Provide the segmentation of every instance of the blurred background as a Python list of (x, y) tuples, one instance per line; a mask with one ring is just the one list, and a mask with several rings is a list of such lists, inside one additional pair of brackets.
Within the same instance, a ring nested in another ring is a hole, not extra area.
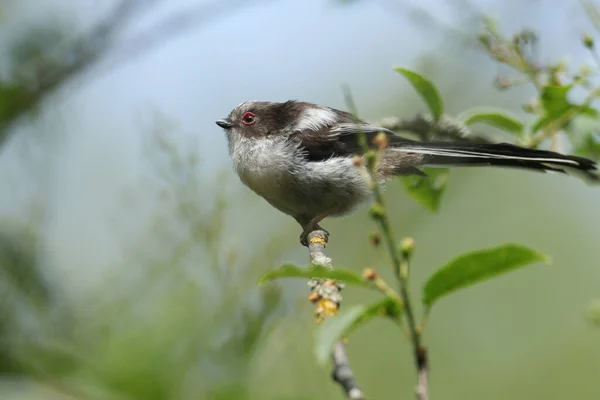
[[(257, 286), (258, 276), (284, 262), (306, 265), (307, 251), (298, 244), (299, 226), (242, 186), (229, 165), (225, 136), (214, 123), (242, 101), (299, 99), (345, 109), (342, 84), (349, 85), (362, 118), (374, 120), (390, 116), (410, 117), (427, 109), (415, 92), (392, 68), (399, 65), (425, 74), (438, 85), (450, 115), (478, 105), (500, 106), (522, 115), (520, 107), (534, 92), (526, 87), (501, 92), (494, 87), (494, 79), (506, 70), (487, 56), (478, 43), (482, 15), (494, 17), (508, 34), (526, 27), (539, 33), (541, 61), (567, 60), (577, 66), (594, 61), (580, 43), (580, 35), (593, 29), (580, 2), (559, 0), (303, 0), (169, 0), (18, 0), (0, 1), (0, 399), (343, 399), (341, 391), (330, 381), (330, 369), (317, 366), (313, 350), (315, 325), (304, 280)], [(386, 195), (397, 236), (414, 236), (417, 246), (412, 275), (413, 295), (431, 272), (462, 252), (515, 241), (552, 256), (551, 266), (538, 264), (452, 295), (433, 310), (425, 336), (431, 363), (431, 397), (435, 399), (600, 399), (600, 330), (585, 321), (587, 303), (600, 295), (600, 267), (597, 256), (600, 233), (600, 192), (574, 178), (486, 168), (453, 170), (440, 211), (434, 215), (409, 199), (398, 183), (391, 183)], [(409, 344), (391, 323), (379, 319), (353, 334), (346, 349), (362, 389), (373, 399), (411, 398), (415, 380)], [(352, 216), (323, 223), (333, 237), (327, 251), (337, 265), (360, 271), (368, 265), (391, 279), (386, 252), (368, 246), (368, 233), (376, 229), (365, 208)], [(344, 306), (374, 300), (375, 294), (351, 287), (345, 290)]]

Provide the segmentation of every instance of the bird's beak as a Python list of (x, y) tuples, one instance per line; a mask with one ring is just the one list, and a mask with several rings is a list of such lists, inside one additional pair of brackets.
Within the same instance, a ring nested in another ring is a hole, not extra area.
[(220, 127), (224, 129), (228, 129), (232, 128), (233, 125), (231, 121), (227, 118), (223, 119), (220, 119), (216, 121), (216, 124)]

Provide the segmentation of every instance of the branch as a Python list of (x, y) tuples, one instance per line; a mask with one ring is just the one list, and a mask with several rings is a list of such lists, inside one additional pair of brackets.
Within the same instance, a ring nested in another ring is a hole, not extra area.
[[(323, 321), (325, 318), (333, 316), (337, 313), (342, 300), (341, 292), (344, 286), (341, 282), (312, 278), (308, 282), (311, 292), (310, 300), (318, 304), (315, 310), (316, 317), (318, 321)], [(333, 368), (331, 376), (333, 380), (339, 384), (344, 392), (347, 399), (356, 400), (363, 400), (367, 398), (358, 386), (357, 381), (350, 366), (343, 342), (339, 341), (334, 344), (332, 354)], [(327, 242), (328, 235), (323, 231), (317, 230), (312, 232), (308, 236), (310, 261), (312, 265), (316, 265), (331, 269), (333, 268), (331, 258), (327, 257), (324, 252)]]
[(348, 399), (365, 399), (365, 395), (358, 387), (357, 381), (349, 364), (349, 361), (345, 351), (345, 347), (343, 342), (339, 341), (334, 344), (334, 348), (332, 354), (332, 358), (334, 366), (332, 373), (332, 377), (334, 381), (338, 382), (343, 389)]
[(428, 369), (428, 364), (427, 353), (425, 348), (421, 347), (420, 350), (418, 359), (417, 384), (415, 391), (418, 400), (429, 400)]
[(405, 310), (408, 327), (415, 357), (415, 363), (417, 371), (417, 385), (415, 391), (416, 395), (419, 400), (429, 400), (428, 379), (428, 365), (427, 352), (421, 343), (421, 330), (417, 325), (413, 312), (413, 309), (410, 302), (410, 297), (408, 289), (409, 264), (411, 255), (414, 248), (414, 239), (408, 238), (403, 240), (400, 246), (400, 251), (401, 261), (397, 268), (395, 267), (395, 272), (400, 288), (400, 294), (405, 306)]
[[(409, 260), (414, 246), (414, 241), (406, 238), (398, 249), (385, 204), (382, 189), (378, 180), (378, 166), (380, 153), (370, 149), (364, 132), (359, 131), (359, 142), (365, 153), (363, 160), (370, 178), (370, 186), (374, 202), (371, 208), (371, 216), (379, 226), (381, 232), (394, 269), (395, 274), (398, 279), (400, 288), (400, 296), (404, 305), (404, 314), (408, 326), (409, 338), (413, 347), (414, 360), (418, 376), (418, 381), (416, 389), (416, 395), (419, 400), (428, 400), (428, 373), (426, 349), (421, 344), (421, 333), (416, 321), (408, 289)], [(350, 112), (358, 119), (356, 109), (348, 88), (345, 88), (345, 96)], [(380, 151), (388, 143), (375, 137), (374, 143), (378, 145)], [(435, 124), (428, 123), (429, 127), (435, 126)]]
[[(394, 236), (385, 207), (382, 191), (376, 179), (372, 179), (372, 190), (375, 202), (377, 212), (372, 213), (381, 229), (385, 243), (389, 253), (400, 288), (400, 296), (404, 305), (404, 312), (407, 322), (410, 341), (413, 347), (414, 358), (418, 376), (417, 386), (415, 392), (419, 400), (428, 400), (428, 366), (426, 349), (421, 345), (421, 333), (417, 324), (408, 289), (409, 260), (414, 243), (412, 239), (404, 240), (401, 246), (401, 251), (398, 253)], [(372, 178), (375, 177), (377, 167), (375, 163), (367, 161), (368, 167)]]

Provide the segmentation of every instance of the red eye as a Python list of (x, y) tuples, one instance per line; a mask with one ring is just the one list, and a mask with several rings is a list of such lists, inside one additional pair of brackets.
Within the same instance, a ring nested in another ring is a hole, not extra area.
[(254, 114), (250, 112), (246, 112), (242, 117), (242, 123), (246, 125), (252, 125), (255, 121), (255, 116)]

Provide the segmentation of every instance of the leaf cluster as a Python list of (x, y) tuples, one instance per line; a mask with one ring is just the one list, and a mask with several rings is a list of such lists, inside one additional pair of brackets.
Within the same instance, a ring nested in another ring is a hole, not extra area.
[[(593, 104), (600, 94), (600, 88), (593, 85), (593, 71), (587, 67), (580, 68), (577, 73), (571, 73), (564, 62), (542, 66), (535, 58), (538, 39), (535, 33), (525, 29), (509, 38), (502, 35), (492, 21), (488, 19), (485, 32), (481, 34), (480, 41), (486, 52), (495, 60), (512, 68), (519, 75), (514, 78), (498, 78), (495, 85), (503, 90), (526, 82), (535, 88), (536, 97), (521, 108), (525, 114), (521, 117), (506, 110), (486, 107), (467, 109), (451, 120), (466, 133), (472, 126), (482, 124), (499, 129), (514, 138), (515, 143), (525, 147), (537, 148), (547, 145), (560, 152), (558, 135), (566, 136), (578, 155), (599, 159), (600, 145), (597, 132), (599, 113)], [(361, 277), (350, 269), (337, 268), (333, 271), (313, 266), (307, 269), (287, 264), (262, 276), (261, 282), (287, 277), (312, 277), (343, 281), (348, 284), (372, 288), (383, 294), (384, 298), (376, 303), (352, 307), (322, 324), (317, 335), (316, 352), (319, 362), (325, 362), (335, 341), (346, 336), (375, 317), (385, 317), (402, 326), (407, 312), (411, 307), (405, 294), (408, 277), (408, 264), (412, 250), (402, 250), (396, 243), (388, 223), (383, 200), (375, 184), (373, 188), (375, 200), (370, 215), (380, 223), (381, 233), (391, 256), (400, 286), (400, 294), (380, 278), (374, 270), (366, 269)], [(425, 311), (423, 319), (416, 329), (418, 337), (422, 334), (430, 310), (435, 303), (452, 293), (527, 265), (550, 260), (545, 255), (519, 244), (509, 243), (492, 248), (477, 250), (460, 255), (439, 268), (421, 285), (421, 303)], [(429, 210), (438, 211), (448, 181), (449, 169), (426, 169), (426, 177), (410, 176), (399, 178), (408, 196)], [(432, 119), (432, 130), (446, 118), (443, 99), (434, 83), (417, 72), (398, 67), (394, 69), (406, 79), (426, 104)], [(596, 52), (595, 42), (591, 36), (584, 36), (581, 41), (598, 62), (600, 69), (600, 58)], [(378, 159), (374, 149), (367, 154), (367, 169), (374, 171)], [(587, 130), (575, 129), (576, 123), (584, 119), (592, 122)], [(585, 96), (575, 96), (575, 92), (584, 89)], [(409, 315), (408, 322), (414, 324), (413, 317)]]
[[(379, 278), (370, 276), (371, 271), (366, 270), (362, 276), (350, 269), (339, 266), (332, 270), (316, 266), (305, 268), (287, 264), (266, 273), (259, 279), (261, 283), (284, 278), (317, 278), (333, 280), (342, 280), (349, 285), (369, 288), (385, 294), (382, 299), (372, 304), (358, 305), (348, 308), (335, 317), (327, 320), (319, 327), (315, 349), (318, 361), (324, 363), (328, 360), (333, 342), (347, 336), (377, 316), (387, 318), (401, 326), (404, 309), (404, 304), (399, 295), (386, 283)], [(459, 255), (435, 271), (423, 284), (421, 290), (421, 302), (427, 316), (435, 303), (452, 293), (528, 265), (549, 261), (548, 257), (534, 250), (518, 244), (505, 244), (493, 248), (478, 250)], [(425, 319), (420, 327), (421, 333), (425, 326)]]
[[(357, 305), (341, 312), (337, 317), (326, 320), (319, 328), (315, 348), (317, 359), (322, 363), (327, 361), (333, 345), (337, 340), (348, 335), (376, 317), (388, 318), (408, 332), (404, 323), (409, 299), (404, 296), (405, 286), (400, 284), (400, 293), (378, 276), (374, 270), (366, 268), (361, 276), (350, 269), (336, 267), (334, 271), (314, 265), (307, 268), (286, 264), (263, 275), (259, 281), (265, 282), (283, 278), (318, 278), (344, 282), (349, 285), (371, 288), (383, 294), (383, 298), (373, 304)], [(422, 335), (430, 310), (435, 303), (452, 293), (527, 265), (550, 260), (547, 256), (524, 246), (510, 243), (492, 248), (477, 250), (460, 255), (439, 268), (422, 284), (420, 300), (424, 311), (424, 317), (415, 329), (418, 336)], [(387, 219), (387, 212), (380, 190), (374, 186), (375, 202), (371, 209), (371, 217), (380, 223), (383, 238), (394, 263), (398, 280), (402, 283), (408, 281), (408, 265), (414, 244), (411, 240), (405, 240), (400, 244), (396, 243)], [(400, 179), (408, 195), (431, 211), (438, 210), (446, 186), (448, 174), (447, 169), (429, 169), (426, 177), (404, 177)], [(504, 129), (516, 135), (523, 134), (525, 124), (509, 113), (487, 109), (474, 109), (464, 113), (461, 121), (466, 127), (479, 122)], [(427, 104), (435, 122), (440, 121), (444, 114), (444, 105), (438, 90), (431, 81), (417, 73), (404, 68), (394, 69), (406, 78)], [(375, 149), (367, 152), (367, 167), (374, 172), (378, 158)], [(412, 316), (408, 322), (415, 324)], [(376, 245), (382, 240), (377, 236)]]

